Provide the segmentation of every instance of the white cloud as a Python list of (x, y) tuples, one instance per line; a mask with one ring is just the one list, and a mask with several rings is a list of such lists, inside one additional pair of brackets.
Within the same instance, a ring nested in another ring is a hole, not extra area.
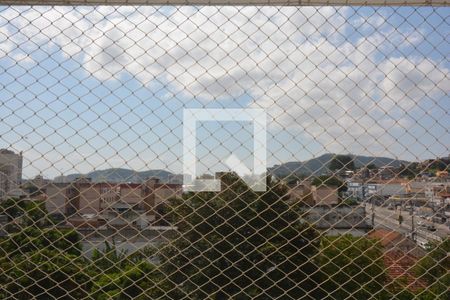
[[(206, 101), (235, 98), (248, 93), (254, 100), (251, 106), (266, 108), (272, 119), (273, 128), (286, 128), (290, 130), (304, 131), (330, 151), (351, 151), (369, 149), (385, 149), (396, 141), (395, 132), (404, 128), (408, 116), (422, 100), (427, 98), (440, 99), (450, 92), (449, 69), (430, 58), (424, 58), (396, 54), (391, 56), (392, 48), (402, 50), (423, 40), (423, 33), (418, 30), (407, 32), (390, 27), (384, 18), (378, 14), (357, 18), (352, 25), (345, 20), (352, 11), (345, 8), (239, 7), (206, 7), (198, 9), (189, 7), (155, 9), (151, 7), (135, 9), (131, 7), (115, 8), (110, 7), (90, 8), (56, 8), (10, 9), (2, 14), (4, 21), (0, 33), (0, 39), (9, 41), (1, 47), (3, 53), (14, 52), (14, 45), (28, 54), (41, 45), (50, 44), (61, 48), (63, 54), (79, 61), (88, 73), (101, 80), (116, 80), (129, 73), (145, 85), (158, 84), (187, 97), (195, 96)], [(370, 28), (373, 32), (358, 39), (346, 36), (349, 26), (361, 26), (362, 31)]]

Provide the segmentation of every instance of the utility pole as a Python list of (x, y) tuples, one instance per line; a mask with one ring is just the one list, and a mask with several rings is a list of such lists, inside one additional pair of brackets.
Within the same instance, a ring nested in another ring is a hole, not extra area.
[(398, 219), (399, 224), (400, 228), (403, 222), (402, 210), (402, 206), (400, 206), (398, 218)]
[(415, 224), (414, 219), (414, 212), (413, 203), (412, 201), (410, 206), (411, 212), (411, 237), (413, 241), (416, 241)]
[(371, 202), (372, 206), (371, 207), (372, 215), (371, 214), (372, 221), (371, 219), (372, 223), (372, 226), (374, 229), (375, 225), (375, 210), (374, 197), (372, 197), (371, 200), (372, 204)]

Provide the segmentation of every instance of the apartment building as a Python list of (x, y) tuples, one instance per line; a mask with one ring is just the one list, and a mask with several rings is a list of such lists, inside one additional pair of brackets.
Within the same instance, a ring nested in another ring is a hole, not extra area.
[(19, 189), (22, 178), (22, 174), (23, 158), (22, 153), (17, 154), (12, 151), (5, 149), (0, 149), (0, 199), (8, 195), (13, 196), (19, 193)]
[(304, 181), (302, 182), (298, 182), (292, 185), (288, 186), (288, 190), (289, 200), (291, 203), (300, 202), (304, 205), (309, 206), (314, 206), (318, 205), (331, 206), (339, 204), (338, 187), (321, 185), (317, 186), (311, 185), (311, 181)]
[(140, 211), (148, 215), (155, 215), (155, 206), (173, 197), (181, 196), (182, 192), (182, 185), (178, 184), (170, 184), (160, 183), (158, 179), (154, 178), (149, 179), (143, 183), (121, 183), (93, 182), (88, 178), (81, 178), (67, 185), (65, 190), (66, 202), (66, 214), (70, 216), (72, 215), (83, 216), (97, 216), (101, 214), (106, 214), (108, 210), (127, 207), (131, 210)]

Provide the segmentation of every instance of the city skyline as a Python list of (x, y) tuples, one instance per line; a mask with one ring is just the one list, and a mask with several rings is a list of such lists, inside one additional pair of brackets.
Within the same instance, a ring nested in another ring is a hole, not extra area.
[[(303, 161), (293, 161), (272, 165), (267, 167), (267, 170), (273, 169), (291, 163), (297, 163), (304, 164), (321, 158), (325, 156), (348, 156), (352, 157), (357, 169), (362, 168), (366, 165), (359, 160), (364, 159), (368, 160), (367, 164), (378, 164), (380, 168), (386, 166), (390, 167), (394, 167), (399, 164), (404, 163), (419, 163), (431, 160), (438, 160), (442, 158), (450, 158), (450, 154), (447, 156), (439, 157), (418, 161), (407, 161), (388, 157), (372, 156), (367, 156), (348, 153), (343, 154), (333, 153), (326, 153), (319, 156)], [(41, 172), (33, 176), (22, 175), (23, 171), (21, 168), (20, 173), (23, 180), (32, 180), (30, 179), (41, 177), (45, 179), (61, 181), (65, 177), (73, 177), (73, 175), (79, 175), (86, 176), (91, 173), (108, 171), (109, 170), (125, 170), (137, 173), (129, 179), (137, 180), (133, 178), (139, 175), (139, 182), (144, 179), (149, 177), (142, 177), (140, 174), (148, 172), (164, 172), (174, 177), (182, 176), (182, 172), (178, 173), (169, 170), (153, 168), (154, 169), (136, 170), (120, 167), (113, 167), (102, 169), (93, 169), (83, 173), (79, 172), (62, 174), (53, 177), (45, 176), (45, 174)], [(208, 169), (206, 173), (197, 174), (198, 178), (204, 175), (211, 176), (215, 176), (216, 173), (234, 171), (228, 167), (228, 169), (221, 169), (213, 171)], [(7, 151), (16, 156), (19, 156), (26, 161), (26, 157), (22, 157), (22, 152), (16, 153), (4, 148), (0, 148), (1, 151)], [(332, 159), (328, 159), (326, 163), (321, 165), (323, 168), (328, 169), (327, 165)], [(291, 174), (304, 175), (308, 175), (308, 173), (303, 173), (300, 171)], [(312, 173), (308, 176), (314, 176), (318, 170), (310, 170)], [(161, 178), (157, 175), (151, 175), (150, 177)], [(393, 162), (380, 162), (385, 160)], [(176, 179), (177, 183), (180, 179)]]

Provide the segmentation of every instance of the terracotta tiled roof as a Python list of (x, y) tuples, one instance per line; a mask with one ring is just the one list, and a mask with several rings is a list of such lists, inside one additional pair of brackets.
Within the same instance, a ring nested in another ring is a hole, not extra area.
[(406, 184), (410, 181), (409, 180), (401, 179), (401, 178), (383, 179), (381, 179), (373, 178), (369, 180), (369, 183), (374, 184)]
[(416, 262), (417, 258), (402, 251), (394, 250), (390, 250), (385, 252), (383, 257), (384, 263), (386, 267), (388, 276), (390, 281), (398, 280), (402, 281), (405, 286), (412, 291), (416, 291), (425, 288), (426, 284), (424, 280), (416, 277), (412, 269)]
[(399, 238), (402, 238), (402, 235), (398, 232), (390, 230), (382, 229), (378, 229), (371, 231), (368, 235), (369, 238), (372, 238), (379, 239), (382, 245), (385, 246), (392, 242), (393, 241)]
[(381, 245), (384, 247), (383, 259), (386, 269), (389, 283), (395, 281), (402, 284), (402, 288), (407, 288), (413, 292), (425, 288), (426, 284), (424, 280), (416, 278), (413, 269), (420, 255), (417, 255), (418, 251), (415, 251), (415, 248), (411, 249), (409, 246), (410, 241), (400, 233), (395, 231), (384, 229), (378, 229), (371, 231), (368, 235), (368, 237), (380, 240)]

